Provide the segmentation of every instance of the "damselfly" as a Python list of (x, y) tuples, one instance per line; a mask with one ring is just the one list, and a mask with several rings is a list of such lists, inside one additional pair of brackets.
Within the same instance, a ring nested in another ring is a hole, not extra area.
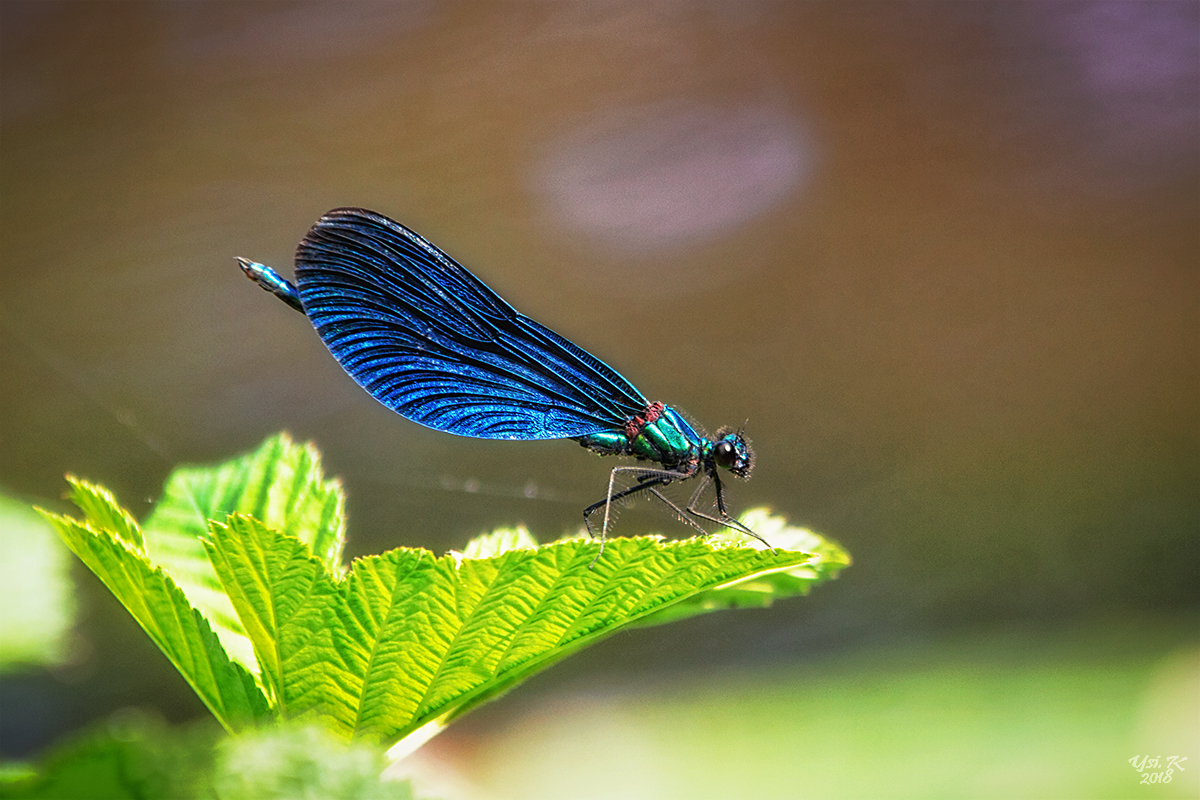
[[(612, 502), (644, 493), (665, 503), (682, 521), (703, 534), (699, 520), (707, 520), (761, 539), (728, 513), (722, 469), (740, 478), (749, 478), (754, 456), (742, 431), (723, 428), (710, 438), (700, 433), (674, 409), (659, 402), (650, 402), (620, 374), (570, 341), (516, 311), (476, 277), (421, 236), (382, 215), (362, 209), (341, 208), (325, 214), (301, 241), (296, 254), (294, 285), (263, 264), (237, 258), (247, 276), (308, 317), (326, 346), (346, 372), (379, 402), (408, 419), (437, 430), (468, 437), (520, 440), (571, 438), (596, 454), (632, 457), (658, 466), (618, 466), (611, 471), (606, 496), (583, 510), (587, 532), (595, 537), (591, 516), (603, 508), (598, 559), (610, 526)], [(697, 477), (702, 478), (686, 506), (680, 507), (661, 491), (665, 485)], [(702, 510), (702, 497), (710, 484), (715, 490), (715, 514)]]

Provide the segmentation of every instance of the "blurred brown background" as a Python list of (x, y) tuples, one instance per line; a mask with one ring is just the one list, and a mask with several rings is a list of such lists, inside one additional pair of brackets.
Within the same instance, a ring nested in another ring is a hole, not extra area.
[[(1063, 630), (1119, 619), (1196, 618), (1200, 569), (1200, 236), (1200, 9), (1195, 2), (637, 3), (73, 3), (3, 1), (0, 12), (0, 489), (57, 508), (67, 470), (105, 484), (144, 515), (172, 465), (228, 458), (280, 428), (316, 442), (349, 491), (350, 556), (408, 543), (444, 551), (495, 525), (525, 522), (543, 540), (575, 528), (612, 467), (568, 443), (479, 442), (428, 431), (381, 408), (342, 373), (304, 320), (244, 280), (231, 257), (242, 254), (290, 272), (293, 247), (323, 211), (346, 204), (373, 208), (413, 227), (465, 264), (518, 308), (608, 361), (649, 396), (677, 406), (709, 429), (745, 421), (759, 458), (753, 481), (730, 487), (735, 510), (764, 504), (845, 544), (856, 565), (807, 600), (623, 637), (571, 662), (512, 701), (567, 683), (630, 682), (680, 669), (801, 662), (814, 656), (1005, 624)], [(154, 704), (175, 720), (203, 713), (186, 687), (88, 575), (79, 661), (68, 676), (24, 675), (7, 696), (29, 698), (46, 731), (11, 722), (3, 747), (18, 754), (125, 704)], [(625, 511), (618, 533), (687, 532), (649, 505)], [(506, 712), (490, 707), (471, 735), (483, 738)]]

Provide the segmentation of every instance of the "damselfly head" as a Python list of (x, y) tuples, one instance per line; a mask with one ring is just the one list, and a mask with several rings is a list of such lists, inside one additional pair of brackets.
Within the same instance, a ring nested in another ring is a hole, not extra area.
[(754, 464), (754, 456), (749, 443), (740, 431), (734, 432), (728, 428), (723, 428), (717, 432), (713, 448), (713, 459), (716, 465), (729, 470), (739, 478), (748, 478)]

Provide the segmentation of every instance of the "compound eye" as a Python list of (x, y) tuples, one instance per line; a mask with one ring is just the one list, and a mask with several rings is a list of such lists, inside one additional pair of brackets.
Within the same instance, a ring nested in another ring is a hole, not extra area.
[(717, 443), (714, 448), (714, 460), (722, 468), (730, 469), (736, 464), (739, 459), (738, 451), (735, 445), (727, 439), (723, 439)]

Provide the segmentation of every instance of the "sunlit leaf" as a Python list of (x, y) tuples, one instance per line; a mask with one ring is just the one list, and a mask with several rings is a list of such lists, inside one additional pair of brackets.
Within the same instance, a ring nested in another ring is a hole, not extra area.
[(324, 478), (319, 451), (310, 443), (298, 445), (284, 432), (267, 438), (255, 451), (215, 466), (182, 467), (174, 470), (167, 480), (162, 497), (145, 523), (149, 549), (168, 547), (166, 542), (150, 542), (156, 534), (175, 540), (186, 534), (194, 542), (207, 534), (209, 520), (224, 521), (229, 514), (243, 514), (257, 518), (267, 526), (300, 539), (330, 570), (341, 571), (340, 560), (345, 538), (344, 497), (339, 480)]
[(476, 537), (469, 541), (462, 551), (464, 557), (473, 559), (494, 557), (510, 550), (519, 549), (536, 549), (539, 544), (525, 526), (520, 525), (513, 528), (502, 528)]
[(438, 558), (424, 549), (401, 548), (356, 560), (344, 579), (332, 575), (293, 538), (270, 530), (250, 517), (232, 517), (227, 525), (215, 524), (209, 546), (217, 569), (281, 699), (279, 705), (290, 717), (322, 716), (345, 736), (392, 743), (432, 721), (449, 719), (580, 648), (650, 616), (661, 609), (735, 581), (811, 564), (808, 553), (732, 546), (695, 539), (672, 543), (649, 537), (610, 540), (602, 558), (589, 570), (598, 545), (578, 538), (544, 546), (506, 549), (491, 558), (468, 558), (455, 552)]
[(43, 512), (67, 545), (101, 580), (125, 607), (172, 663), (218, 720), (231, 731), (247, 728), (270, 715), (267, 701), (255, 682), (253, 675), (241, 665), (231, 660), (202, 614), (190, 605), (183, 593), (163, 570), (152, 566), (144, 554), (136, 551), (131, 543), (107, 529), (97, 529), (88, 521), (80, 521), (66, 516)]
[[(337, 737), (390, 744), (393, 754), (412, 750), (456, 717), (498, 695), (540, 670), (628, 626), (655, 624), (715, 609), (768, 604), (835, 576), (850, 560), (837, 545), (760, 511), (744, 517), (773, 547), (733, 534), (669, 542), (659, 537), (612, 538), (597, 560), (598, 543), (582, 536), (539, 546), (525, 528), (499, 529), (441, 557), (423, 549), (401, 548), (355, 560), (346, 571), (336, 560), (343, 534), (341, 490), (321, 477), (315, 449), (297, 447), (280, 435), (249, 456), (207, 469), (188, 468), (173, 475), (162, 504), (145, 527), (144, 552), (138, 526), (104, 489), (73, 480), (74, 496), (88, 518), (83, 521), (49, 515), (71, 548), (107, 584), (225, 725), (235, 731), (265, 717), (318, 721)], [(240, 648), (231, 662), (222, 641)]]
[(243, 625), (251, 639), (263, 673), (273, 693), (278, 714), (286, 719), (316, 712), (328, 713), (336, 709), (323, 702), (330, 692), (325, 683), (343, 679), (337, 664), (327, 663), (332, 652), (330, 625), (337, 587), (321, 561), (310, 554), (306, 546), (296, 538), (270, 529), (254, 518), (234, 514), (226, 525), (213, 523), (211, 536), (205, 543), (214, 566)]
[(67, 480), (71, 487), (70, 499), (84, 513), (85, 517), (95, 528), (107, 530), (130, 546), (133, 550), (144, 553), (145, 549), (143, 535), (138, 524), (132, 515), (119, 505), (112, 493), (102, 487), (68, 475)]
[[(745, 513), (739, 520), (776, 548), (806, 553), (810, 556), (804, 563), (779, 570), (771, 570), (737, 579), (687, 598), (645, 618), (638, 625), (645, 626), (661, 624), (712, 611), (724, 609), (769, 607), (778, 599), (807, 594), (813, 586), (837, 576), (840, 570), (852, 563), (849, 554), (835, 542), (830, 541), (807, 529), (788, 525), (784, 518), (771, 515), (767, 509), (757, 508)], [(731, 529), (710, 536), (713, 545), (747, 546), (756, 549), (767, 549), (763, 543)]]
[(252, 515), (271, 527), (290, 533), (319, 555), (329, 569), (339, 570), (344, 538), (344, 497), (338, 481), (325, 479), (321, 469), (320, 456), (312, 444), (296, 445), (285, 432), (268, 438), (254, 452), (215, 466), (181, 467), (170, 474), (161, 499), (145, 523), (145, 547), (152, 564), (163, 567), (210, 623), (231, 656), (254, 673), (259, 669), (250, 642), (211, 565), (200, 538), (207, 534), (209, 520), (224, 521), (229, 513)]

